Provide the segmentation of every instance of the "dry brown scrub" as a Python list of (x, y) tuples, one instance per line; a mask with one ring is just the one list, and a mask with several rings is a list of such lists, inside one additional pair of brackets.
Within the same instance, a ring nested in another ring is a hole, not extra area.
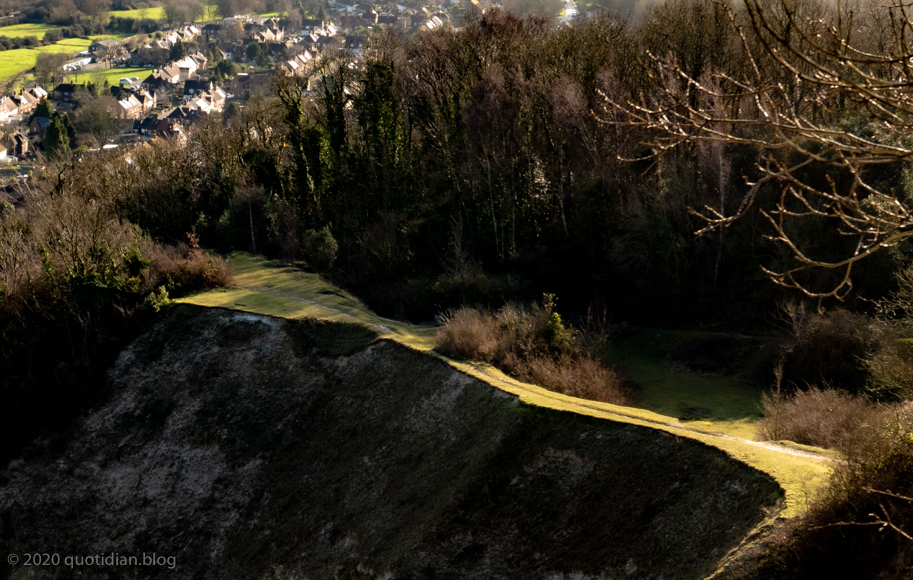
[(493, 314), (484, 314), (472, 308), (464, 307), (445, 316), (436, 337), (436, 349), (441, 352), (459, 358), (489, 363), (518, 379), (539, 385), (550, 390), (581, 398), (622, 405), (629, 404), (630, 400), (622, 378), (617, 372), (596, 360), (580, 346), (577, 333), (572, 329), (565, 328), (559, 315), (553, 311), (553, 299), (547, 296), (544, 304), (526, 308), (508, 305)]
[(762, 399), (763, 418), (758, 422), (758, 438), (762, 440), (789, 440), (797, 443), (841, 450), (845, 450), (854, 446), (865, 431), (872, 429), (881, 421), (883, 414), (891, 407), (872, 403), (863, 397), (850, 394), (844, 391), (814, 387), (788, 396), (770, 393), (764, 395)]

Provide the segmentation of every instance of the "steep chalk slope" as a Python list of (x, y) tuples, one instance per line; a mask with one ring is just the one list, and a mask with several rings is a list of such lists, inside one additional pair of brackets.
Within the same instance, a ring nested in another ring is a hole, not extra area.
[(0, 473), (0, 553), (46, 552), (69, 555), (154, 553), (174, 559), (175, 567), (29, 567), (0, 564), (0, 576), (108, 578), (347, 578), (359, 568), (385, 578), (702, 578), (782, 499), (782, 490), (771, 478), (702, 443), (654, 429), (528, 406), (517, 398), (454, 369), (445, 362), (376, 336), (364, 327), (327, 322), (285, 320), (237, 312), (180, 305), (124, 352), (110, 374), (112, 394), (107, 404), (86, 416), (62, 445), (35, 452)]

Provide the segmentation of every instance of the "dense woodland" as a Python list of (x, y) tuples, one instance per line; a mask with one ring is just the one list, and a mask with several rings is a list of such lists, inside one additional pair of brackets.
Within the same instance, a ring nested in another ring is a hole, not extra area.
[[(194, 127), (186, 143), (158, 140), (125, 152), (79, 155), (49, 164), (26, 183), (8, 187), (11, 203), (0, 204), (0, 383), (6, 456), (102, 394), (96, 386), (111, 354), (169, 299), (181, 292), (228, 283), (231, 275), (216, 254), (243, 249), (321, 272), (346, 287), (383, 315), (428, 322), (463, 305), (494, 311), (508, 302), (535, 302), (545, 293), (559, 297), (565, 320), (595, 313), (614, 323), (765, 333), (779, 332), (776, 321), (790, 312), (793, 345), (768, 378), (787, 389), (814, 385), (842, 388), (869, 410), (911, 397), (911, 359), (903, 342), (913, 285), (905, 221), (866, 230), (878, 249), (852, 265), (850, 293), (845, 268), (804, 267), (785, 279), (776, 275), (805, 265), (798, 256), (829, 266), (865, 246), (831, 210), (841, 204), (816, 193), (853, 190), (859, 209), (906, 204), (911, 177), (903, 153), (907, 110), (892, 109), (847, 87), (822, 96), (811, 82), (795, 82), (804, 65), (801, 50), (776, 58), (769, 49), (772, 37), (819, 50), (794, 24), (849, 17), (812, 0), (770, 4), (771, 29), (754, 30), (746, 11), (708, 0), (670, 0), (647, 9), (637, 20), (607, 12), (556, 30), (549, 18), (522, 18), (497, 10), (471, 16), (460, 30), (441, 30), (405, 39), (393, 33), (376, 34), (363, 58), (346, 55), (324, 61), (311, 79), (277, 77), (272, 93), (253, 96), (242, 110)], [(830, 445), (855, 452), (826, 506), (815, 515), (826, 522), (864, 519), (877, 502), (862, 491), (865, 486), (896, 495), (880, 497), (899, 527), (913, 521), (907, 501), (913, 467), (909, 416), (894, 406), (895, 432)], [(889, 577), (904, 577), (913, 543), (863, 527), (810, 532), (781, 547), (765, 574), (803, 575), (826, 561), (845, 577), (878, 567)], [(779, 110), (811, 123), (778, 147), (786, 125), (759, 121), (744, 80), (754, 73), (780, 92)], [(850, 28), (872, 53), (890, 54), (894, 30), (887, 14), (859, 9)], [(840, 164), (853, 139), (822, 140), (826, 128), (876, 144), (854, 152), (869, 165)], [(707, 223), (708, 207), (739, 220), (695, 236)], [(714, 122), (690, 116), (687, 111), (724, 111)], [(791, 186), (806, 196), (780, 197)], [(773, 180), (770, 167), (791, 167)], [(823, 295), (799, 307), (807, 293)], [(854, 75), (875, 74), (859, 64)], [(739, 211), (752, 191), (750, 211)], [(541, 321), (547, 328), (553, 301)]]

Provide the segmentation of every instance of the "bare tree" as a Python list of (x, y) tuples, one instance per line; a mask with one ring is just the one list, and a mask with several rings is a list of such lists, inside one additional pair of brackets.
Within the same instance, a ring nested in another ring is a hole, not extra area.
[(188, 18), (188, 4), (177, 0), (169, 0), (164, 3), (163, 7), (166, 21), (167, 21), (170, 27), (177, 23), (185, 22)]
[(55, 54), (49, 53), (39, 53), (36, 58), (35, 71), (36, 80), (41, 84), (55, 84), (60, 82), (66, 77), (66, 73), (62, 67), (69, 60), (70, 55), (66, 53), (59, 53)]
[[(913, 234), (913, 212), (898, 183), (884, 178), (886, 168), (913, 160), (913, 94), (907, 89), (913, 83), (912, 10), (903, 0), (890, 0), (889, 5), (847, 7), (846, 3), (827, 4), (811, 0), (743, 0), (738, 8), (726, 0), (706, 0), (724, 11), (737, 38), (746, 67), (712, 70), (695, 77), (671, 55), (650, 53), (654, 92), (626, 100), (606, 95), (607, 113), (600, 117), (603, 122), (644, 132), (655, 157), (700, 142), (721, 173), (719, 145), (743, 145), (759, 149), (756, 178), (747, 181), (744, 197), (735, 212), (728, 212), (721, 178), (721, 206), (691, 210), (707, 222), (698, 234), (723, 230), (756, 206), (761, 193), (776, 190), (774, 208), (759, 210), (774, 230), (768, 238), (786, 247), (795, 259), (794, 267), (764, 270), (776, 284), (800, 290), (811, 297), (843, 299), (853, 288), (851, 274), (856, 263), (882, 249), (891, 247)], [(832, 222), (852, 243), (844, 254), (835, 258), (831, 247), (827, 254), (805, 246), (795, 234), (795, 224), (809, 218)], [(803, 276), (807, 269), (822, 268), (840, 271), (839, 280), (825, 288), (812, 287)]]
[(79, 107), (73, 112), (73, 123), (76, 133), (85, 133), (93, 135), (99, 144), (104, 144), (131, 125), (130, 121), (122, 118), (116, 99), (108, 95), (95, 96), (83, 91), (79, 96)]
[(77, 5), (81, 11), (91, 18), (93, 21), (98, 22), (104, 19), (104, 17), (111, 8), (111, 0), (78, 0)]

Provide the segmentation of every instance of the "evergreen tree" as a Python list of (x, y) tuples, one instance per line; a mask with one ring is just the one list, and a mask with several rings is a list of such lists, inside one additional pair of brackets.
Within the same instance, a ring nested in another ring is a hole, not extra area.
[(33, 113), (29, 119), (29, 123), (33, 118), (51, 117), (53, 111), (49, 101), (46, 99), (42, 99), (37, 106)]
[(46, 156), (53, 160), (61, 160), (69, 157), (70, 147), (70, 141), (66, 125), (64, 120), (59, 113), (54, 113), (51, 117), (45, 138), (44, 149)]
[(182, 41), (178, 40), (171, 48), (170, 53), (170, 59), (173, 61), (179, 60), (185, 57), (189, 53), (188, 48)]
[(222, 60), (221, 56), (221, 52), (215, 42), (211, 47), (208, 56), (210, 62), (214, 65), (218, 63)]

